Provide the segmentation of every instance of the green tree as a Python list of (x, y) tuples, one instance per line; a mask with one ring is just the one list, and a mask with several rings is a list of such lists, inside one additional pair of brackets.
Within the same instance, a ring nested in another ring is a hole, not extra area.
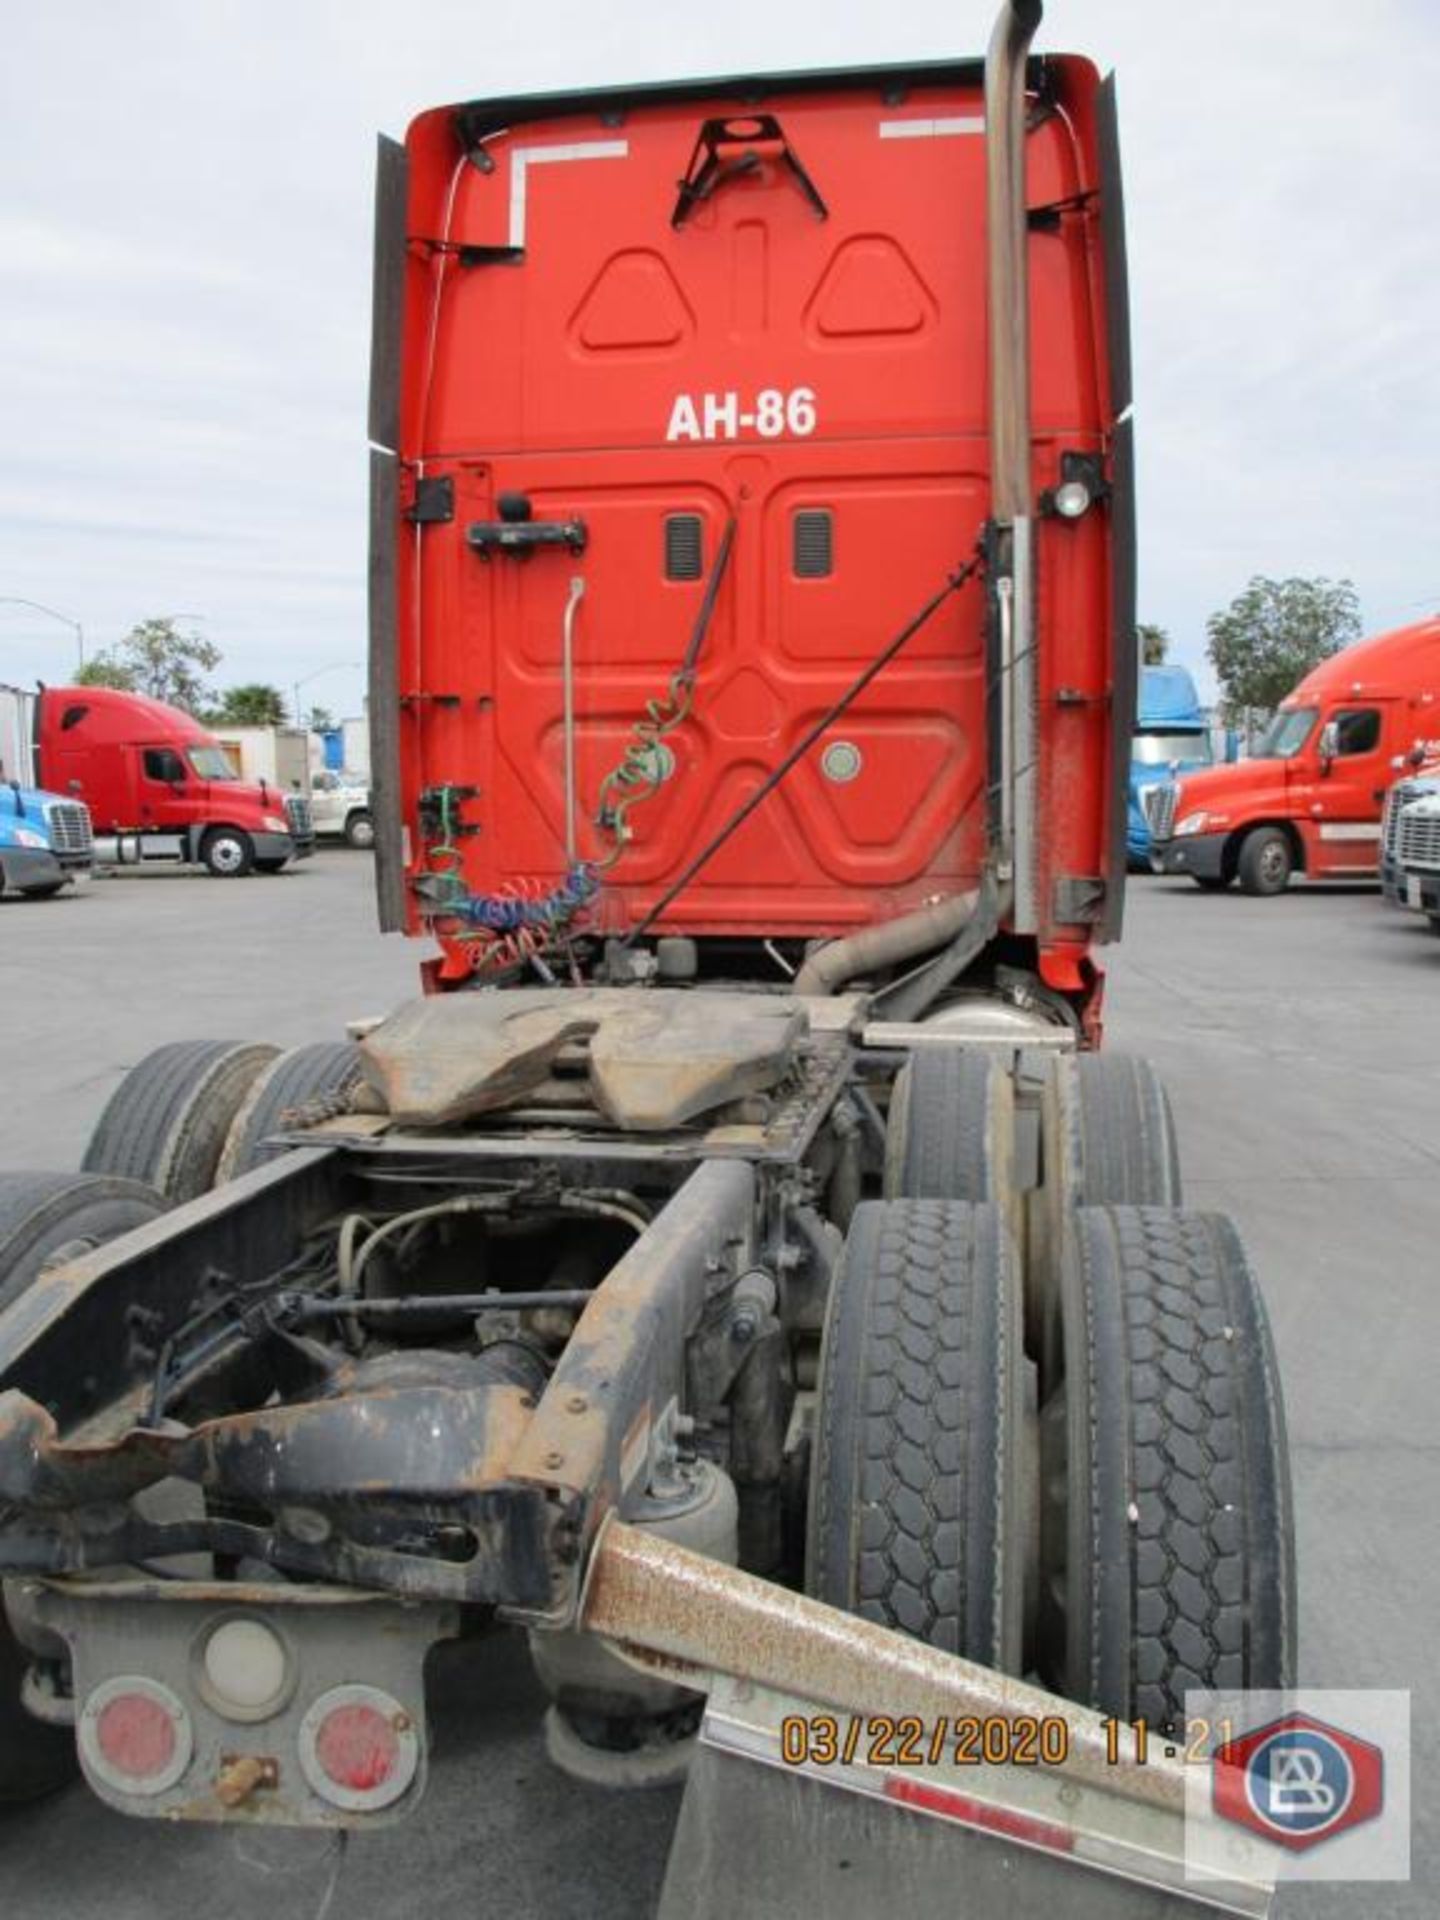
[(248, 683), (226, 689), (221, 693), (218, 705), (206, 717), (209, 724), (233, 726), (276, 726), (285, 724), (287, 716), (284, 697), (278, 689), (262, 683)]
[(1219, 681), (1226, 710), (1230, 716), (1247, 709), (1272, 710), (1313, 667), (1361, 635), (1358, 595), (1349, 579), (1294, 578), (1278, 581), (1256, 575), (1228, 608), (1207, 620), (1208, 656)]
[(155, 698), (193, 713), (200, 711), (211, 697), (202, 675), (217, 666), (222, 656), (216, 645), (193, 633), (181, 633), (173, 617), (155, 617), (138, 623), (116, 646), (100, 654), (76, 678), (83, 684), (116, 686)]
[(1155, 624), (1142, 622), (1137, 625), (1136, 633), (1143, 665), (1152, 667), (1164, 664), (1170, 645), (1170, 637), (1167, 630)]
[(74, 676), (74, 684), (86, 686), (103, 687), (132, 692), (138, 691), (137, 681), (133, 670), (105, 653), (99, 653), (79, 667)]
[(312, 706), (304, 723), (313, 732), (326, 732), (335, 729), (338, 724), (329, 709), (321, 706)]

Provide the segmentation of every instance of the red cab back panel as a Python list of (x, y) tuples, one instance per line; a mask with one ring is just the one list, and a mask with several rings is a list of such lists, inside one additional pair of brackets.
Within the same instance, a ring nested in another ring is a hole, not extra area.
[[(972, 64), (901, 78), (878, 73), (435, 110), (410, 129), (400, 425), (397, 719), (412, 929), (425, 924), (413, 881), (440, 870), (472, 896), (543, 898), (585, 862), (602, 871), (579, 925), (620, 932), (644, 918), (685, 866), (975, 547), (988, 516), (985, 167), (980, 71)], [(985, 849), (987, 768), (985, 592), (978, 578), (952, 596), (661, 915), (660, 928), (694, 934), (831, 936), (975, 883)], [(1055, 485), (1062, 451), (1107, 456), (1111, 437), (1092, 68), (1068, 59), (1045, 63), (1046, 95), (1029, 137), (1035, 487)], [(1043, 523), (1039, 540), (1041, 899), (1061, 899), (1057, 879), (1109, 873), (1112, 655), (1109, 514)], [(666, 690), (684, 658), (732, 518), (733, 540), (678, 723), (647, 745), (646, 717), (674, 718)], [(597, 818), (626, 758), (644, 796), (626, 811), (623, 848)], [(1091, 930), (1058, 922), (1047, 905), (1041, 945), (1084, 945)], [(567, 852), (567, 735), (578, 823)], [(570, 725), (566, 728), (565, 615), (570, 602)]]

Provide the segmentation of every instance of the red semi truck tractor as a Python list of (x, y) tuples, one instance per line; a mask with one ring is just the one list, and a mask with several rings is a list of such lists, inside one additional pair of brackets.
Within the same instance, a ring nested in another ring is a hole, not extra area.
[[(1222, 1882), (1193, 1887), (1184, 1868), (1186, 1690), (1292, 1681), (1294, 1575), (1283, 1413), (1260, 1293), (1229, 1220), (1184, 1207), (1169, 1106), (1146, 1063), (1100, 1051), (1100, 945), (1120, 932), (1135, 661), (1126, 295), (1114, 94), (1085, 59), (1029, 55), (1040, 7), (1011, 0), (983, 60), (464, 102), (426, 113), (380, 157), (374, 381), (371, 715), (380, 918), (438, 945), (422, 996), (349, 1038), (283, 1051), (231, 1040), (166, 1046), (124, 1078), (98, 1122), (84, 1168), (0, 1187), (0, 1557), (25, 1690), (0, 1730), (9, 1791), (34, 1789), (72, 1753), (104, 1800), (138, 1817), (364, 1828), (404, 1816), (426, 1777), (425, 1652), (468, 1626), (528, 1636), (553, 1761), (589, 1782), (687, 1781), (661, 1910), (669, 1917), (872, 1912), (880, 1900), (1087, 1919), (1266, 1910), (1267, 1868), (1233, 1829)], [(864, 1764), (887, 1726), (902, 1729), (904, 1765)]]
[(198, 863), (220, 878), (278, 871), (314, 850), (308, 799), (238, 778), (222, 744), (187, 712), (133, 692), (90, 686), (47, 688), (27, 696), (37, 764), (50, 788), (83, 798), (93, 816), (97, 859), (123, 864), (159, 861)]
[(1401, 768), (1420, 765), (1440, 754), (1440, 616), (1357, 643), (1321, 663), (1283, 702), (1253, 755), (1239, 763), (1196, 771), (1147, 794), (1155, 869), (1169, 874), (1188, 874), (1203, 888), (1220, 891), (1237, 880), (1246, 892), (1269, 896), (1285, 891), (1293, 875), (1344, 879), (1376, 877), (1380, 866), (1382, 816), (1388, 791)]

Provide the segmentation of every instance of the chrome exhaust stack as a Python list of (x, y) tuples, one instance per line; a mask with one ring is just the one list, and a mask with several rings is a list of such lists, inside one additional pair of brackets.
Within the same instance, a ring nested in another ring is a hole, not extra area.
[(1042, 0), (1006, 0), (992, 34), (986, 58), (985, 93), (991, 478), (994, 543), (992, 589), (998, 632), (999, 757), (998, 878), (1013, 880), (1012, 926), (1016, 932), (1034, 932), (1039, 920), (1035, 873), (1036, 769), (1036, 684), (1026, 168), (1026, 66), (1030, 46), (1043, 14)]

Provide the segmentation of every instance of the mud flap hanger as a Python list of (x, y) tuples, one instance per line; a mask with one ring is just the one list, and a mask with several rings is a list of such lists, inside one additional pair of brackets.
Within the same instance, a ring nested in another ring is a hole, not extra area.
[[(953, 1906), (957, 1885), (976, 1892), (964, 1911), (1095, 1920), (1181, 1920), (1199, 1908), (1259, 1919), (1270, 1911), (1274, 1850), (1226, 1828), (1226, 1878), (1189, 1879), (1186, 1868), (1186, 1821), (1215, 1822), (1207, 1795), (1187, 1797), (1187, 1761), (1158, 1752), (1144, 1764), (1112, 1752), (1113, 1729), (1100, 1713), (709, 1558), (610, 1516), (596, 1536), (582, 1590), (580, 1624), (637, 1667), (706, 1692), (708, 1703), (661, 1903), (661, 1920), (717, 1920), (773, 1913), (775, 1859), (786, 1856), (786, 1911), (858, 1916), (874, 1913), (876, 1884), (908, 1887), (907, 1910)], [(964, 1727), (989, 1729), (1008, 1753), (1008, 1726), (1035, 1723), (1063, 1738), (1052, 1764), (958, 1763), (955, 1743)], [(718, 1877), (701, 1858), (755, 1856), (765, 1859), (761, 1902), (748, 1898), (744, 1870)], [(872, 1742), (896, 1738), (906, 1728), (917, 1748), (904, 1763), (873, 1759)], [(806, 1753), (817, 1714), (835, 1730), (833, 1747)], [(858, 1855), (865, 1854), (869, 1870), (836, 1874)], [(916, 1814), (944, 1824), (945, 1841), (935, 1848), (936, 1829)], [(798, 1830), (820, 1841), (795, 1852)]]
[[(828, 206), (788, 141), (778, 120), (770, 114), (708, 119), (702, 125), (671, 215), (671, 226), (678, 229), (697, 205), (711, 198), (728, 181), (756, 173), (763, 163), (757, 146), (779, 146), (779, 158), (819, 218), (828, 219)], [(727, 157), (726, 149), (742, 149)]]

